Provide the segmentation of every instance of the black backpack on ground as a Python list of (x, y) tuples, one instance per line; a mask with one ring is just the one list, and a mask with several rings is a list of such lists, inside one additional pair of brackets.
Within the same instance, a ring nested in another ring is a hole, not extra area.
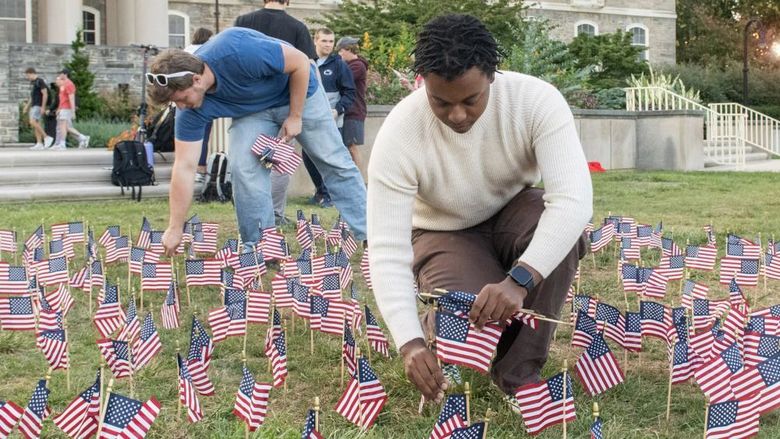
[[(122, 141), (115, 145), (113, 153), (113, 166), (111, 178), (112, 184), (121, 187), (123, 196), (125, 188), (132, 188), (132, 198), (141, 201), (142, 186), (155, 184), (154, 170), (149, 165), (147, 159), (146, 150), (142, 142), (134, 141)], [(136, 199), (135, 187), (138, 186), (138, 194)]]
[(232, 201), (232, 189), (231, 174), (228, 167), (228, 160), (227, 155), (223, 152), (215, 152), (209, 158), (207, 164), (207, 169), (208, 173), (201, 193), (198, 197), (198, 201), (203, 202), (217, 201), (222, 202)]
[(174, 151), (174, 129), (176, 109), (174, 105), (168, 105), (155, 116), (151, 124), (152, 131), (148, 139), (153, 145), (154, 152), (169, 152)]

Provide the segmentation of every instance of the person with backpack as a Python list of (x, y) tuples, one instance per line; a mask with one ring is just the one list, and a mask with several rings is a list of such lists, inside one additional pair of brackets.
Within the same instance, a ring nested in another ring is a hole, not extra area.
[(42, 119), (47, 110), (47, 102), (49, 99), (49, 90), (47, 84), (42, 78), (38, 76), (37, 71), (32, 67), (28, 67), (25, 72), (26, 79), (31, 83), (31, 91), (30, 100), (25, 103), (24, 112), (28, 114), (29, 119), (29, 123), (33, 129), (36, 140), (36, 144), (29, 149), (34, 150), (39, 150), (48, 149), (54, 141), (53, 137), (48, 136), (41, 124)]
[(163, 237), (163, 245), (167, 254), (172, 256), (181, 241), (184, 222), (192, 200), (194, 175), (206, 124), (215, 118), (232, 117), (229, 149), (233, 194), (240, 235), (246, 249), (253, 248), (259, 239), (259, 230), (275, 226), (269, 171), (251, 150), (259, 135), (278, 136), (285, 142), (297, 139), (320, 171), (336, 206), (358, 240), (366, 240), (366, 190), (360, 173), (343, 144), (325, 94), (316, 77), (315, 69), (306, 55), (286, 43), (250, 29), (234, 27), (219, 33), (193, 54), (177, 49), (164, 50), (155, 59), (147, 76), (149, 97), (156, 103), (173, 101), (178, 107), (175, 126), (175, 156), (170, 191), (170, 220)]

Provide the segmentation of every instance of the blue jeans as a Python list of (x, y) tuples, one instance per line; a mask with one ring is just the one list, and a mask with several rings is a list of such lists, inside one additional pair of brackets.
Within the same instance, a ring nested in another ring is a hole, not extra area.
[[(358, 241), (366, 240), (366, 190), (361, 174), (344, 146), (333, 118), (328, 101), (321, 85), (314, 95), (306, 99), (302, 119), (302, 132), (297, 139), (322, 176), (331, 195), (332, 200)], [(259, 240), (259, 229), (275, 226), (269, 170), (260, 164), (258, 157), (250, 149), (259, 134), (277, 136), (284, 121), (289, 116), (289, 106), (280, 106), (233, 119), (230, 129), (230, 162), (235, 206), (240, 235), (244, 243), (253, 244)]]

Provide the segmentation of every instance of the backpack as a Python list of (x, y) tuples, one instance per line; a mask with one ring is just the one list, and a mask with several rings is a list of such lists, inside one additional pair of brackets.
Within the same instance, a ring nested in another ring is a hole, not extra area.
[(155, 116), (151, 124), (152, 128), (148, 141), (152, 142), (153, 146), (155, 152), (169, 152), (174, 151), (174, 129), (176, 109), (174, 105), (170, 105), (165, 107), (162, 111)]
[(227, 155), (223, 152), (215, 152), (208, 158), (207, 167), (208, 173), (202, 191), (197, 201), (203, 202), (216, 201), (223, 202), (232, 201), (232, 189), (231, 174), (228, 165), (228, 160)]
[[(127, 140), (116, 144), (113, 151), (113, 166), (111, 178), (113, 185), (120, 186), (123, 196), (125, 188), (132, 188), (132, 199), (139, 201), (141, 200), (142, 186), (155, 184), (154, 170), (149, 165), (147, 159), (146, 150), (142, 142)], [(138, 194), (136, 199), (135, 190), (138, 185)]]

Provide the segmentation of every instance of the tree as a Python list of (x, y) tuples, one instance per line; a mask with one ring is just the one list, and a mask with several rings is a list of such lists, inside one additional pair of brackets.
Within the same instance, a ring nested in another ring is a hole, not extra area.
[(82, 36), (82, 31), (79, 29), (75, 40), (70, 44), (73, 51), (70, 61), (64, 65), (70, 70), (70, 78), (76, 86), (78, 107), (77, 112), (79, 118), (89, 118), (94, 116), (100, 111), (100, 102), (99, 98), (93, 89), (95, 76), (89, 69), (89, 55), (84, 51), (85, 45)]
[(567, 48), (576, 60), (575, 66), (581, 69), (590, 66), (596, 66), (591, 76), (590, 83), (594, 89), (604, 89), (624, 86), (627, 79), (632, 75), (638, 75), (648, 70), (648, 64), (638, 58), (644, 48), (632, 45), (632, 34), (625, 32), (619, 31), (615, 33), (596, 35), (581, 34), (574, 38)]

